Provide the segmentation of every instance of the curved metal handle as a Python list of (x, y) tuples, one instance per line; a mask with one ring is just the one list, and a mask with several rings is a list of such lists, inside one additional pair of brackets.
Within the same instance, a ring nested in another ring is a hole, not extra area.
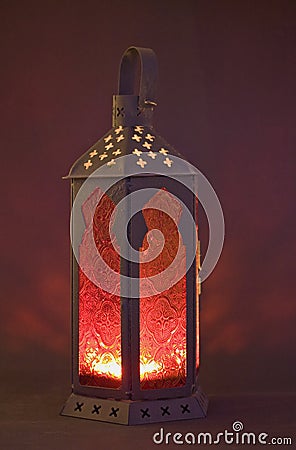
[(119, 95), (135, 95), (134, 91), (137, 72), (137, 64), (139, 59), (141, 71), (140, 76), (139, 99), (138, 107), (142, 108), (153, 107), (157, 106), (156, 93), (156, 88), (158, 73), (158, 67), (156, 55), (152, 49), (148, 48), (134, 47), (129, 47), (123, 55), (120, 66), (119, 79)]

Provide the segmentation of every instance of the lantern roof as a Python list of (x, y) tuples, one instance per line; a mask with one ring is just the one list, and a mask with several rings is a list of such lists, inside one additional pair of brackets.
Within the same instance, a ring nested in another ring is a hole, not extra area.
[[(178, 174), (193, 174), (188, 163), (180, 153), (155, 132), (154, 128), (140, 125), (125, 127), (120, 125), (110, 129), (106, 134), (93, 145), (80, 157), (76, 161), (72, 166), (68, 175), (64, 178), (87, 178), (95, 172), (99, 168), (105, 166), (104, 175), (121, 176), (125, 174), (125, 169), (133, 170), (132, 164), (139, 174), (150, 173), (155, 169), (157, 161), (157, 167), (161, 168), (163, 175)], [(131, 155), (125, 162), (123, 157), (127, 155)]]

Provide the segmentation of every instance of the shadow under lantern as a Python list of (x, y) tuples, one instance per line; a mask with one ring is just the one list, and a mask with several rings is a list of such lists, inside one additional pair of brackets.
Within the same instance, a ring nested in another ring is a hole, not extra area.
[[(81, 157), (75, 162), (66, 178), (71, 179), (72, 199), (71, 228), (72, 254), (72, 392), (62, 411), (63, 415), (131, 425), (136, 424), (205, 417), (207, 408), (207, 399), (197, 384), (197, 374), (199, 366), (199, 247), (197, 237), (197, 222), (196, 175), (182, 156), (161, 137), (157, 134), (152, 125), (152, 117), (156, 102), (155, 90), (157, 74), (156, 56), (151, 49), (131, 47), (124, 54), (120, 65), (119, 94), (113, 97), (113, 127)], [(140, 66), (139, 96), (134, 93), (138, 66)]]

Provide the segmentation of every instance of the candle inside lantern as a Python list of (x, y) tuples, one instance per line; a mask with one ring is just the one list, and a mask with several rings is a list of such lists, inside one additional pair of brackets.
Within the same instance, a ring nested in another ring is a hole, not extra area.
[[(89, 367), (89, 371), (95, 376), (99, 377), (101, 376), (105, 376), (112, 379), (121, 379), (122, 375), (121, 359), (118, 357), (116, 360), (112, 355), (107, 353), (101, 357), (97, 356), (98, 349), (93, 349), (89, 348), (86, 352), (85, 359), (87, 362)], [(162, 368), (161, 365), (154, 361), (145, 362), (143, 358), (141, 358), (140, 363), (140, 378), (144, 379), (148, 374), (157, 377), (159, 372)]]

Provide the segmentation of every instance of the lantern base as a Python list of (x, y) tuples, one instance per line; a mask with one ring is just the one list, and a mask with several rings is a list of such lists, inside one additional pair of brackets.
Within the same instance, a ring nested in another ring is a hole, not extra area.
[(100, 398), (83, 396), (72, 393), (61, 411), (61, 415), (121, 424), (128, 425), (134, 425), (160, 422), (181, 420), (199, 418), (205, 418), (208, 405), (208, 399), (199, 387), (192, 396), (188, 397), (169, 399), (136, 401), (126, 400), (98, 399)]

